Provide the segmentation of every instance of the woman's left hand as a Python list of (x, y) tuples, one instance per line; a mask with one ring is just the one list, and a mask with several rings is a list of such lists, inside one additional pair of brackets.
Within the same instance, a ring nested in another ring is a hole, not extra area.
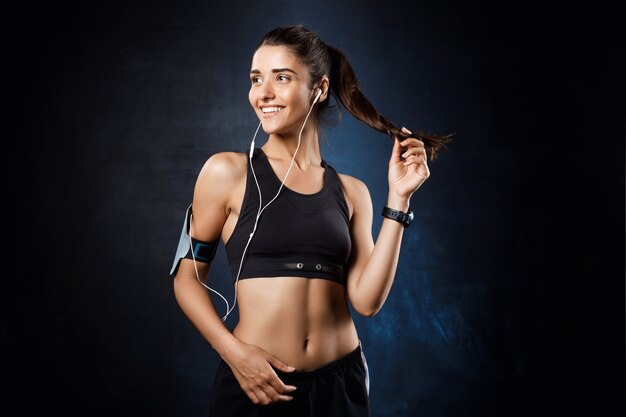
[[(427, 163), (427, 156), (423, 141), (410, 137), (401, 142), (395, 138), (391, 158), (389, 164), (389, 175), (388, 175), (390, 191), (398, 196), (408, 198), (413, 194), (430, 175), (429, 169)], [(401, 154), (401, 147), (407, 148), (405, 152)], [(403, 131), (410, 134), (409, 130), (403, 127)], [(401, 160), (401, 155), (405, 160)]]

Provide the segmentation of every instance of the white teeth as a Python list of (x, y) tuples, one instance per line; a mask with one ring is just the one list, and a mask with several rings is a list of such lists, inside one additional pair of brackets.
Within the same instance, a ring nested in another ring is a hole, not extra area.
[(267, 108), (262, 108), (262, 112), (264, 113), (268, 113), (277, 112), (283, 109), (280, 107), (265, 107)]

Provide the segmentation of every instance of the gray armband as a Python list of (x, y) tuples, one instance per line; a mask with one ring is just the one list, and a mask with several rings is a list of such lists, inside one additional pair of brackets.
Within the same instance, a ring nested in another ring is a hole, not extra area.
[(184, 258), (189, 259), (193, 259), (198, 262), (209, 263), (214, 259), (219, 242), (219, 239), (212, 242), (206, 242), (195, 239), (189, 235), (189, 230), (192, 212), (192, 205), (190, 204), (186, 211), (183, 225), (177, 249), (172, 267), (170, 272), (170, 276), (175, 275), (180, 263), (180, 260)]

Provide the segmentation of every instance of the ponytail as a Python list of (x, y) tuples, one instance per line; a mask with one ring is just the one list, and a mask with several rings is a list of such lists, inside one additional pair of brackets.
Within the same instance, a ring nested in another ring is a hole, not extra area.
[(355, 73), (345, 55), (342, 51), (330, 45), (326, 45), (331, 60), (330, 79), (331, 90), (338, 101), (355, 117), (377, 131), (387, 134), (393, 141), (395, 137), (402, 141), (409, 137), (414, 137), (423, 141), (430, 160), (435, 160), (440, 149), (452, 140), (453, 133), (444, 136), (420, 132), (409, 134), (404, 132), (380, 114), (360, 90)]
[[(380, 114), (360, 90), (356, 76), (344, 53), (340, 50), (324, 43), (317, 34), (300, 25), (275, 28), (264, 36), (257, 48), (263, 45), (283, 45), (288, 47), (302, 62), (309, 72), (311, 85), (308, 87), (313, 88), (313, 84), (321, 80), (324, 75), (330, 76), (330, 93), (355, 117), (377, 131), (387, 134), (392, 140), (396, 138), (403, 140), (409, 137), (414, 137), (423, 141), (430, 161), (436, 159), (438, 151), (452, 139), (452, 134), (443, 136), (421, 132), (408, 134), (404, 132)], [(329, 105), (327, 99), (317, 105), (318, 114), (324, 114)]]

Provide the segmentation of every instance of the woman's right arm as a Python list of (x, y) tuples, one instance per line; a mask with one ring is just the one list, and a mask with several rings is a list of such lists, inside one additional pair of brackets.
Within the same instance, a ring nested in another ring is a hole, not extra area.
[[(278, 377), (272, 367), (288, 372), (295, 370), (258, 347), (238, 340), (228, 329), (218, 314), (206, 289), (197, 279), (204, 280), (210, 270), (210, 263), (196, 262), (197, 273), (192, 259), (181, 259), (174, 281), (174, 291), (176, 299), (182, 310), (202, 335), (231, 368), (242, 388), (255, 404), (268, 404), (278, 401), (290, 401), (292, 397), (285, 395), (296, 389), (292, 386), (286, 386)], [(195, 186), (192, 207), (192, 216), (189, 231), (190, 236), (202, 241), (211, 242), (220, 239), (223, 227), (228, 217), (228, 199), (242, 177), (246, 179), (247, 163), (237, 153), (224, 152), (214, 154), (204, 165), (199, 175)]]
[[(195, 186), (192, 204), (192, 216), (189, 227), (189, 234), (196, 239), (207, 242), (219, 240), (227, 217), (229, 192), (235, 184), (237, 176), (237, 165), (227, 153), (218, 153), (211, 156), (204, 165), (199, 174)], [(176, 298), (182, 310), (212, 347), (223, 357), (236, 341), (219, 316), (205, 287), (198, 281), (198, 277), (204, 282), (208, 274), (210, 263), (196, 262), (198, 273), (197, 277), (193, 259), (181, 259), (179, 267), (174, 279), (174, 290)]]

